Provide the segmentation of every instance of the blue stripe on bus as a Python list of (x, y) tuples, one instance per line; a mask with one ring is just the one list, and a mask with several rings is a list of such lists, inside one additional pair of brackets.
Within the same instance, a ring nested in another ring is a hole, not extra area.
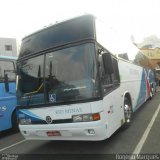
[[(35, 119), (44, 120), (42, 118), (34, 114), (28, 110), (26, 109), (23, 109), (19, 110), (19, 113), (18, 112), (19, 116), (21, 115), (20, 114), (25, 114), (25, 116), (27, 116), (32, 119), (32, 118)], [(19, 118), (20, 118), (20, 117), (19, 117)]]

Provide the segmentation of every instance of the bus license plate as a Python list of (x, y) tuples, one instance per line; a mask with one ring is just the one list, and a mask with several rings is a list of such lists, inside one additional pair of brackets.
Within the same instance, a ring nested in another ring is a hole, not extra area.
[(47, 134), (49, 136), (61, 136), (60, 132), (58, 131), (48, 131)]

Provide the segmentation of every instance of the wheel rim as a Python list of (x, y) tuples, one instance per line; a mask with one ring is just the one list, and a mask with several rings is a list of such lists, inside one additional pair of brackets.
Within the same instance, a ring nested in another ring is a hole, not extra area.
[(132, 115), (131, 107), (127, 104), (124, 105), (125, 121), (128, 123), (130, 123), (131, 119), (131, 113)]

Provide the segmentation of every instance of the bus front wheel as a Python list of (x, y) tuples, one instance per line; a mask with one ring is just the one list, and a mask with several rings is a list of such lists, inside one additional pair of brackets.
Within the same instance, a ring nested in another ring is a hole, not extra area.
[(17, 132), (18, 130), (18, 125), (16, 112), (15, 110), (12, 115), (12, 127), (13, 131)]
[(131, 103), (127, 97), (125, 97), (124, 102), (124, 119), (125, 121), (123, 126), (124, 128), (128, 128), (130, 126), (132, 115), (132, 110)]

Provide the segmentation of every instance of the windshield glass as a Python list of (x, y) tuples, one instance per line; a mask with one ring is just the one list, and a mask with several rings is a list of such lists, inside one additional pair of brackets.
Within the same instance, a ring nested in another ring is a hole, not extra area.
[(23, 39), (20, 52), (19, 57), (28, 56), (26, 55), (31, 55), (40, 51), (45, 50), (49, 48), (53, 48), (58, 46), (63, 45), (74, 42), (79, 41), (83, 39), (94, 39), (94, 26), (93, 17), (89, 15), (85, 15), (87, 16), (84, 16), (60, 23), (56, 24), (52, 26), (42, 30)]
[(35, 104), (40, 103), (44, 103), (44, 96), (43, 89), (44, 91), (43, 82), (43, 71), (44, 55), (42, 55), (37, 57), (29, 59), (30, 60), (21, 61), (21, 62), (17, 64), (18, 83), (17, 84), (17, 93), (18, 103), (22, 104), (20, 105)]
[[(20, 105), (25, 105), (49, 103), (57, 103), (75, 101), (80, 100), (84, 100), (97, 97), (99, 95), (99, 91), (97, 79), (97, 74), (96, 59), (95, 48), (93, 43), (90, 43), (63, 49), (53, 52), (47, 53), (47, 54), (24, 61), (18, 64), (18, 90), (17, 92)], [(43, 62), (45, 58), (45, 63)], [(45, 73), (45, 75), (42, 74)]]

